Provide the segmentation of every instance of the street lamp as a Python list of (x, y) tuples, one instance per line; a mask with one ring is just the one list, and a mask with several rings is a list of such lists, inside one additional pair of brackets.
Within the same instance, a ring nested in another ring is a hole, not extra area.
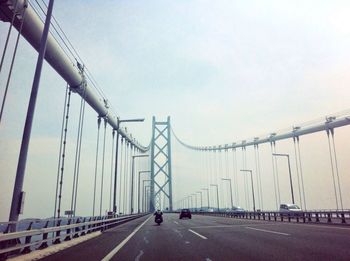
[(132, 158), (132, 164), (131, 181), (131, 203), (130, 201), (131, 214), (133, 214), (133, 196), (134, 180), (134, 162), (135, 158), (146, 157), (150, 156), (147, 154), (143, 154), (141, 155), (133, 155)]
[(207, 191), (207, 196), (208, 206), (208, 210), (210, 208), (210, 204), (209, 193), (209, 189), (207, 188), (203, 188), (201, 189)]
[[(150, 185), (148, 186), (143, 187), (145, 188), (144, 194), (146, 195), (144, 196), (145, 202), (145, 211), (148, 211), (149, 207), (149, 204), (146, 203), (149, 202), (149, 198), (150, 188), (151, 186)], [(147, 206), (148, 204), (148, 208)]]
[(197, 200), (197, 194), (195, 193), (191, 195), (195, 196), (195, 211), (197, 211), (197, 205), (198, 207)]
[(227, 181), (229, 181), (230, 189), (231, 203), (231, 209), (233, 209), (233, 203), (232, 188), (232, 183), (231, 185), (232, 182), (230, 178), (222, 178), (222, 180)]
[(216, 190), (217, 194), (216, 192), (217, 196), (217, 208), (219, 213), (219, 200), (218, 185), (216, 184), (210, 184), (210, 186), (216, 187)]
[(202, 195), (202, 191), (200, 191), (196, 192), (200, 194), (200, 203), (201, 201), (200, 205), (200, 209), (201, 211), (203, 206)]
[(143, 122), (144, 120), (144, 118), (136, 119), (128, 119), (120, 120), (118, 117), (118, 127), (116, 130), (117, 135), (116, 138), (116, 146), (115, 165), (115, 173), (113, 191), (113, 212), (115, 213), (117, 212), (116, 197), (117, 184), (118, 168), (118, 152), (119, 136), (119, 132), (120, 124), (126, 122)]
[(254, 213), (256, 211), (255, 206), (255, 201), (254, 192), (253, 181), (252, 170), (241, 170), (239, 171), (246, 172), (250, 172), (251, 178), (252, 193), (253, 199), (253, 209)]
[(138, 213), (140, 213), (140, 184), (141, 178), (140, 178), (142, 173), (150, 173), (150, 171), (139, 171), (138, 184)]
[(290, 182), (291, 193), (292, 199), (292, 203), (295, 204), (294, 197), (293, 187), (292, 180), (291, 172), (290, 161), (289, 154), (284, 154), (276, 153), (271, 154), (274, 156), (282, 156), (287, 157), (288, 163), (289, 176)]
[[(143, 202), (144, 210), (148, 209), (147, 208), (146, 199), (146, 187), (148, 186), (145, 186), (145, 182), (150, 182), (151, 180), (149, 179), (147, 180), (143, 180), (143, 187), (142, 185), (143, 189), (143, 195), (144, 193)], [(149, 185), (148, 187), (150, 187)]]

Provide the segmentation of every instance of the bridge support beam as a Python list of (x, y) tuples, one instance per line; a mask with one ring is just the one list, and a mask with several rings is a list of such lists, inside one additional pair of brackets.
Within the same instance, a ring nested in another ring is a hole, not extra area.
[(151, 158), (151, 188), (150, 211), (154, 211), (156, 209), (162, 209), (161, 200), (162, 196), (164, 196), (163, 207), (171, 211), (173, 210), (172, 189), (172, 176), (171, 153), (171, 142), (170, 117), (168, 117), (166, 122), (156, 122), (155, 116), (153, 117), (152, 126)]

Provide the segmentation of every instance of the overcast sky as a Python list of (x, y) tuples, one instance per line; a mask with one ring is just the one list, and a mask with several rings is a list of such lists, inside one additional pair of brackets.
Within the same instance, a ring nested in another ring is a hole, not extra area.
[[(226, 0), (130, 1), (62, 1), (55, 1), (54, 15), (121, 118), (146, 117), (146, 122), (127, 126), (133, 134), (143, 145), (148, 145), (151, 135), (151, 117), (156, 116), (157, 120), (165, 120), (169, 114), (175, 133), (185, 142), (195, 145), (208, 145), (234, 142), (288, 128), (297, 124), (349, 109), (350, 57), (350, 1), (238, 1)], [(27, 192), (25, 216), (52, 216), (59, 143), (60, 128), (65, 87), (64, 81), (46, 64), (43, 71), (32, 135), (24, 188)], [(7, 220), (19, 149), (37, 54), (30, 45), (21, 39), (3, 119), (0, 128), (0, 221)], [(329, 158), (326, 135), (322, 133), (309, 138), (303, 148), (307, 190), (311, 207), (320, 209), (322, 200), (326, 202), (324, 208), (334, 208), (334, 202), (330, 195), (334, 193), (330, 184)], [(203, 172), (203, 158), (180, 147), (173, 138), (174, 190), (176, 200), (195, 192), (206, 184), (198, 182)], [(80, 208), (83, 215), (89, 215), (96, 140), (96, 114), (88, 109), (86, 119), (82, 159), (85, 163), (82, 168)], [(349, 127), (336, 133), (340, 173), (343, 180), (343, 196), (347, 195), (350, 184), (348, 155), (350, 146), (348, 137)], [(79, 98), (74, 94), (68, 142), (68, 154), (73, 158), (78, 116)], [(262, 149), (266, 188), (271, 183), (271, 155), (267, 147)], [(67, 162), (66, 197), (70, 196), (73, 162)], [(9, 23), (0, 22), (0, 47), (2, 51)], [(293, 154), (291, 142), (281, 143), (281, 150)], [(286, 172), (281, 176), (282, 188), (288, 189)], [(0, 74), (0, 83), (3, 88), (6, 81), (6, 70)], [(273, 209), (272, 194), (267, 194), (267, 206)], [(288, 192), (283, 192), (284, 201), (288, 201)], [(348, 199), (343, 199), (349, 209), (350, 203)], [(13, 33), (11, 40), (11, 49), (15, 38)], [(249, 163), (254, 164), (254, 158), (250, 157)], [(5, 63), (8, 69), (9, 54)], [(287, 166), (281, 161), (281, 169)], [(107, 139), (112, 139), (109, 131)]]

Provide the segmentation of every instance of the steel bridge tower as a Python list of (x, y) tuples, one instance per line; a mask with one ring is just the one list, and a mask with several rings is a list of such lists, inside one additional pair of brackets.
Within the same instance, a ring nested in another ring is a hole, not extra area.
[(167, 208), (171, 211), (173, 210), (172, 189), (172, 175), (171, 152), (171, 136), (170, 117), (167, 117), (167, 122), (157, 122), (154, 116), (153, 118), (152, 125), (151, 157), (151, 191), (150, 210), (153, 211), (156, 209)]

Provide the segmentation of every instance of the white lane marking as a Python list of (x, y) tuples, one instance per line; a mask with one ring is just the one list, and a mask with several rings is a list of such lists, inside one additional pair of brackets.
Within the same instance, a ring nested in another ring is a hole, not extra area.
[(301, 223), (301, 224), (296, 223), (294, 224), (286, 223), (286, 225), (302, 225), (300, 226), (304, 225), (305, 227), (309, 227), (324, 228), (331, 229), (346, 230), (350, 230), (350, 228), (343, 227), (339, 227), (331, 225), (323, 224), (325, 225), (315, 225), (306, 223), (306, 224)]
[(250, 227), (246, 227), (244, 228), (248, 229), (264, 232), (269, 233), (282, 235), (289, 236), (290, 234), (279, 232), (262, 229), (259, 229)]
[(142, 251), (141, 249), (139, 254), (135, 259), (135, 261), (139, 261), (141, 256), (144, 254), (143, 249)]
[(192, 227), (193, 229), (202, 228), (231, 228), (240, 227), (244, 227), (248, 225), (255, 225), (253, 226), (262, 225), (260, 226), (267, 225), (276, 225), (273, 223), (262, 223), (260, 224), (245, 224), (229, 225), (214, 225), (200, 226)]
[(206, 258), (206, 261), (213, 261), (209, 258)]
[(190, 244), (190, 242), (189, 241), (185, 241), (185, 244)]
[(145, 236), (143, 239), (147, 245), (149, 242)]
[(208, 239), (206, 237), (190, 229), (189, 230), (189, 231), (203, 239)]
[(136, 233), (152, 216), (152, 215), (148, 218), (140, 225), (126, 238), (116, 247), (108, 254), (101, 260), (103, 261), (108, 261), (124, 246)]
[(173, 221), (174, 223), (178, 225), (179, 223), (177, 221)]

